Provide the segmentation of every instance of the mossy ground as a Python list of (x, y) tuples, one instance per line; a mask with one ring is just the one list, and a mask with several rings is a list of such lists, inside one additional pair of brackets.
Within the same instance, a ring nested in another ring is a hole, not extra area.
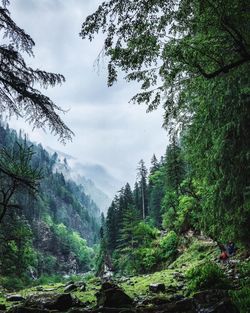
[[(141, 299), (145, 299), (156, 296), (149, 291), (149, 285), (156, 283), (164, 283), (167, 289), (167, 293), (161, 293), (157, 294), (158, 298), (162, 297), (166, 298), (175, 295), (182, 295), (186, 296), (188, 291), (187, 290), (185, 280), (185, 273), (191, 268), (208, 261), (215, 261), (219, 255), (219, 248), (212, 242), (197, 239), (193, 239), (187, 248), (183, 248), (178, 258), (169, 266), (165, 269), (154, 273), (130, 277), (114, 278), (117, 282), (124, 290), (127, 294), (133, 298)], [(93, 276), (86, 277), (84, 278), (80, 276), (77, 280), (85, 280), (87, 287), (86, 291), (80, 292), (79, 290), (71, 292), (74, 296), (83, 302), (87, 302), (94, 306), (96, 303), (95, 293), (100, 289), (101, 283), (100, 279)], [(26, 297), (31, 294), (43, 293), (46, 292), (63, 293), (65, 286), (65, 282), (61, 283), (53, 283), (29, 288), (18, 291), (18, 293), (24, 297)], [(4, 304), (8, 307), (12, 305), (6, 301), (4, 292), (0, 296), (0, 303)], [(38, 291), (42, 288), (42, 291)]]

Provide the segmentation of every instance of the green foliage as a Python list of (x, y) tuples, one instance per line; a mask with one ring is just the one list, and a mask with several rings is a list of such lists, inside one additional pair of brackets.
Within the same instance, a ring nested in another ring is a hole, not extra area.
[(31, 229), (26, 220), (14, 214), (10, 221), (9, 216), (1, 225), (0, 233), (1, 237), (0, 238), (1, 242), (0, 251), (1, 258), (0, 259), (0, 274), (4, 276), (10, 275), (10, 276), (14, 275), (18, 278), (22, 278), (28, 276), (30, 269), (37, 267), (37, 254), (33, 246), (32, 242), (32, 238), (33, 234)]
[(233, 301), (239, 310), (240, 313), (249, 313), (250, 311), (250, 284), (249, 284), (245, 286), (242, 286), (240, 290), (230, 292), (230, 296), (232, 297)]
[(193, 197), (189, 195), (180, 195), (179, 198), (178, 208), (177, 208), (175, 224), (175, 229), (179, 232), (184, 232), (194, 227), (197, 223), (196, 215), (195, 214), (197, 202), (197, 200)]
[(186, 274), (186, 278), (188, 279), (188, 287), (190, 291), (198, 291), (202, 289), (217, 288), (227, 288), (229, 285), (225, 275), (221, 269), (219, 268), (217, 264), (210, 262), (208, 262), (192, 268), (188, 270)]
[(75, 258), (77, 259), (79, 266), (80, 270), (89, 270), (93, 265), (93, 250), (87, 246), (87, 243), (85, 239), (81, 238), (82, 237), (78, 233), (74, 231), (70, 231), (65, 225), (61, 223), (62, 224), (54, 225), (54, 229), (56, 236), (57, 234), (58, 242), (64, 255), (65, 254), (66, 255), (70, 253), (73, 253)]
[(11, 275), (7, 275), (9, 276), (1, 276), (0, 279), (0, 285), (10, 291), (13, 291), (22, 289), (26, 287), (31, 284), (31, 281), (29, 277), (24, 275), (20, 277), (18, 277)]
[(249, 279), (249, 283), (250, 281), (250, 261), (244, 261), (246, 262), (242, 262), (237, 268), (238, 272), (239, 270), (240, 275), (246, 279)]
[(164, 237), (160, 239), (159, 244), (159, 246), (162, 252), (161, 251), (161, 256), (163, 260), (172, 261), (176, 256), (178, 252), (177, 249), (179, 241), (179, 237), (177, 235), (174, 231), (170, 231)]
[(42, 178), (41, 174), (41, 170), (33, 167), (31, 163), (32, 158), (34, 154), (32, 146), (28, 146), (26, 141), (22, 144), (16, 143), (12, 149), (6, 147), (0, 148), (0, 210), (0, 223), (1, 223), (8, 210), (21, 207), (17, 202), (13, 202), (14, 197), (16, 196), (18, 192), (27, 193), (32, 195), (36, 194), (38, 190), (39, 182)]
[(136, 272), (141, 273), (146, 273), (151, 271), (156, 268), (158, 259), (157, 256), (157, 251), (153, 248), (155, 247), (140, 247), (136, 249), (134, 253), (134, 266), (136, 270)]
[(250, 264), (249, 260), (247, 261), (241, 262), (237, 267), (237, 272), (239, 273), (240, 281), (239, 279), (240, 287), (238, 290), (231, 290), (230, 295), (241, 313), (249, 313), (250, 311)]
[[(11, 191), (11, 182), (19, 187), (8, 200), (8, 209), (2, 221), (0, 229), (0, 276), (5, 277), (16, 275), (17, 280), (17, 286), (25, 282), (26, 276), (36, 278), (42, 275), (49, 276), (56, 272), (60, 273), (69, 271), (69, 262), (74, 265), (73, 271), (88, 271), (93, 265), (94, 254), (93, 249), (88, 247), (96, 240), (99, 227), (99, 209), (95, 204), (83, 191), (82, 187), (77, 185), (72, 181), (66, 181), (62, 173), (54, 173), (53, 167), (59, 162), (56, 155), (51, 156), (41, 145), (33, 145), (23, 138), (22, 131), (17, 135), (16, 131), (9, 129), (7, 124), (0, 120), (0, 146), (2, 153), (0, 163), (0, 215), (2, 211), (4, 193)], [(30, 193), (38, 191), (37, 197), (30, 197), (25, 190), (25, 183), (30, 189)], [(39, 168), (42, 168), (43, 177), (37, 185), (32, 183), (40, 174)], [(2, 170), (8, 171), (8, 176)]]
[(162, 204), (163, 218), (162, 225), (164, 229), (173, 229), (174, 227), (175, 222), (176, 218), (176, 212), (178, 204), (178, 197), (175, 191), (167, 191), (164, 196), (163, 201), (162, 199)]
[[(248, 230), (250, 226), (250, 198), (249, 185), (250, 169), (249, 165), (250, 135), (249, 77), (250, 45), (248, 32), (250, 23), (247, 1), (234, 0), (226, 1), (221, 0), (211, 1), (182, 0), (177, 3), (170, 1), (130, 1), (116, 0), (103, 2), (95, 13), (87, 17), (82, 27), (81, 37), (92, 40), (98, 31), (102, 31), (106, 34), (104, 50), (109, 59), (108, 70), (108, 84), (112, 85), (116, 81), (119, 70), (125, 71), (127, 80), (141, 82), (141, 91), (132, 99), (140, 103), (145, 102), (149, 111), (155, 109), (162, 103), (164, 110), (165, 126), (169, 128), (173, 137), (165, 155), (163, 175), (164, 183), (156, 186), (153, 176), (149, 183), (149, 213), (159, 227), (161, 220), (158, 207), (162, 208), (164, 228), (183, 232), (189, 227), (204, 231), (208, 235), (224, 241), (230, 239), (248, 244), (249, 239)], [(141, 187), (137, 183), (135, 202), (140, 204)], [(155, 159), (152, 174), (160, 168)], [(182, 186), (182, 182), (188, 178), (191, 186)], [(180, 135), (179, 141), (176, 134)]]
[(139, 245), (148, 245), (153, 241), (151, 240), (155, 239), (158, 232), (159, 231), (155, 228), (142, 221), (136, 226), (134, 232), (136, 240)]

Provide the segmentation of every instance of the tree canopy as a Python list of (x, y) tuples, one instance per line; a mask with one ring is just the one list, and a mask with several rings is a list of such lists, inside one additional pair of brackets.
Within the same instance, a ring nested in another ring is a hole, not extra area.
[(93, 14), (87, 17), (82, 26), (80, 36), (92, 40), (95, 34), (101, 31), (105, 33), (104, 52), (109, 58), (108, 69), (108, 85), (112, 85), (117, 79), (119, 69), (125, 72), (127, 81), (137, 81), (141, 83), (141, 91), (132, 99), (139, 103), (146, 103), (149, 110), (155, 109), (162, 101), (165, 111), (165, 121), (168, 127), (171, 120), (178, 118), (183, 120), (184, 113), (189, 113), (185, 106), (181, 108), (181, 114), (177, 114), (180, 108), (181, 92), (191, 78), (202, 77), (208, 79), (212, 79), (222, 75), (250, 61), (249, 14), (249, 1), (233, 0), (228, 1), (220, 0), (213, 1), (189, 0), (172, 1), (152, 0), (146, 1), (142, 0), (136, 1), (111, 0), (103, 2)]
[(5, 113), (10, 116), (14, 115), (25, 118), (26, 121), (30, 123), (35, 127), (42, 128), (48, 127), (52, 133), (58, 135), (60, 140), (64, 142), (72, 137), (73, 133), (62, 120), (57, 113), (64, 111), (58, 106), (48, 97), (39, 91), (36, 86), (39, 85), (44, 88), (52, 87), (65, 81), (64, 75), (51, 73), (38, 69), (34, 69), (26, 64), (23, 54), (30, 56), (34, 56), (32, 50), (35, 44), (32, 38), (11, 19), (10, 14), (6, 6), (10, 1), (2, 1), (2, 6), (0, 6), (0, 29), (4, 40), (0, 46), (0, 58), (1, 62), (0, 77), (0, 111)]

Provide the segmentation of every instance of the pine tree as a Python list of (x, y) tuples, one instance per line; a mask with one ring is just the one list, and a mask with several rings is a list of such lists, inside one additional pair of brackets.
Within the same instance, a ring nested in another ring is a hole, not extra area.
[(111, 255), (115, 249), (117, 245), (118, 234), (117, 219), (117, 212), (118, 214), (117, 205), (116, 207), (117, 201), (115, 200), (113, 200), (108, 210), (106, 220), (107, 241), (107, 247)]
[(151, 160), (150, 175), (154, 173), (155, 171), (159, 169), (160, 165), (154, 153)]
[(143, 160), (140, 160), (137, 170), (138, 170), (137, 176), (138, 184), (140, 192), (140, 207), (142, 219), (145, 219), (148, 213), (148, 207), (147, 188), (147, 170), (145, 164)]
[(60, 74), (49, 73), (39, 69), (34, 70), (27, 65), (22, 54), (25, 53), (29, 56), (33, 56), (33, 47), (35, 43), (32, 39), (25, 31), (18, 27), (12, 19), (6, 6), (9, 2), (3, 0), (0, 9), (0, 17), (1, 21), (0, 28), (4, 38), (4, 43), (0, 45), (0, 57), (1, 61), (0, 78), (0, 111), (5, 113), (10, 116), (14, 114), (19, 117), (24, 116), (27, 121), (31, 123), (36, 127), (41, 128), (48, 126), (51, 132), (59, 136), (60, 140), (64, 141), (70, 139), (73, 134), (61, 119), (58, 114), (62, 109), (52, 102), (52, 100), (43, 94), (37, 89), (34, 88), (35, 83), (45, 88), (63, 83), (66, 79)]
[(41, 170), (32, 167), (31, 162), (32, 157), (34, 153), (31, 146), (27, 146), (25, 142), (23, 145), (17, 143), (12, 150), (3, 147), (0, 151), (0, 210), (0, 223), (8, 210), (15, 208), (19, 208), (21, 206), (17, 203), (13, 201), (16, 194), (22, 192), (26, 192), (33, 195), (37, 193), (38, 189), (39, 181), (42, 177)]
[(181, 149), (177, 142), (177, 140), (176, 136), (173, 136), (171, 144), (167, 147), (165, 160), (166, 180), (166, 187), (168, 190), (172, 190), (176, 192), (178, 195), (180, 185), (184, 177), (185, 172), (184, 163), (181, 154)]

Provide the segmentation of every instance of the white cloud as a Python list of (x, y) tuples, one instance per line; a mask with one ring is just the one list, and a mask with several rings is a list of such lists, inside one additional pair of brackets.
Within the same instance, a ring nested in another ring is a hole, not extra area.
[(51, 134), (37, 130), (31, 131), (31, 127), (19, 119), (15, 124), (15, 128), (22, 128), (29, 132), (31, 139), (77, 157), (82, 162), (98, 163), (104, 166), (120, 180), (133, 183), (135, 176), (135, 171), (138, 161), (142, 158), (149, 162), (153, 153), (159, 156), (164, 153), (167, 142), (167, 133), (161, 128), (162, 120), (162, 111), (157, 111), (150, 114), (145, 113), (146, 107), (128, 104), (129, 99), (136, 93), (137, 85), (129, 84), (122, 80), (112, 88), (106, 87), (106, 72), (101, 66), (99, 75), (94, 68), (94, 63), (103, 45), (101, 35), (91, 43), (79, 37), (82, 22), (87, 15), (93, 12), (102, 1), (95, 0), (16, 0), (11, 2), (10, 10), (13, 18), (36, 42), (36, 46), (34, 50), (35, 58), (27, 60), (30, 65), (50, 71), (64, 74), (66, 78), (66, 83), (59, 87), (47, 90), (46, 92), (60, 107), (71, 110), (63, 118), (76, 135), (72, 142), (63, 147)]

